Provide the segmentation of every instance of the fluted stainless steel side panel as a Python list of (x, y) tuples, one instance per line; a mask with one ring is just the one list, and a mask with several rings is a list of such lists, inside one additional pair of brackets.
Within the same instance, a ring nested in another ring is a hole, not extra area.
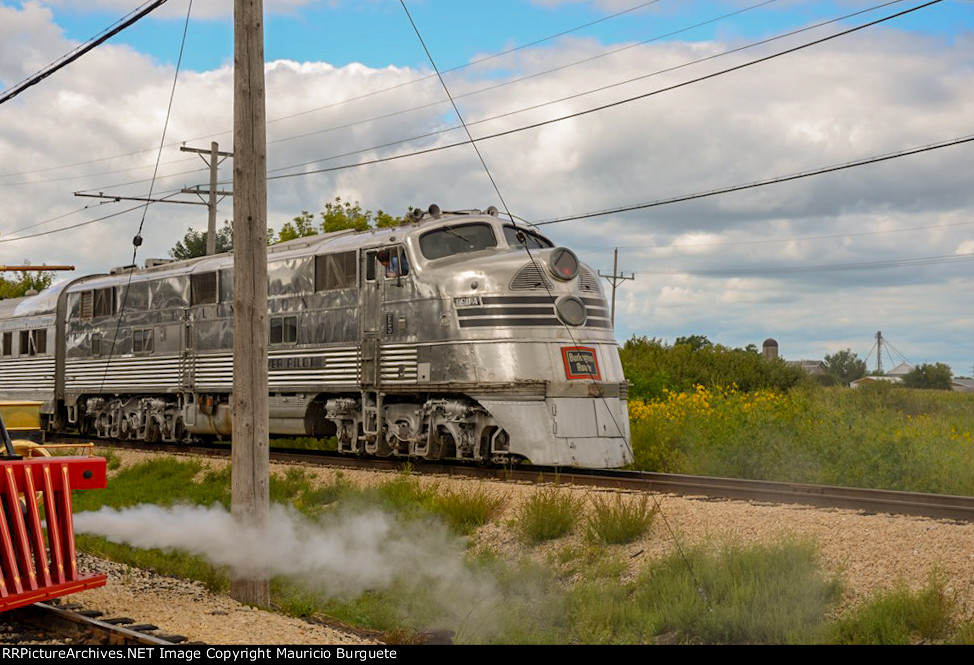
[(32, 391), (53, 391), (55, 382), (55, 360), (53, 356), (47, 357), (17, 358), (0, 361), (0, 384), (5, 392)]
[(65, 389), (70, 392), (102, 392), (121, 393), (144, 392), (168, 392), (180, 389), (180, 357), (176, 355), (159, 357), (129, 357), (119, 356), (86, 360), (67, 359), (65, 367)]

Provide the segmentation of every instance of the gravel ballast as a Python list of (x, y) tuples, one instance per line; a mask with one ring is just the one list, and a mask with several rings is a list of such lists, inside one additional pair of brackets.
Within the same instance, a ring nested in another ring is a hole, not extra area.
[[(936, 569), (947, 582), (947, 591), (957, 597), (961, 620), (974, 619), (974, 524), (914, 517), (859, 513), (855, 511), (659, 495), (655, 497), (661, 509), (650, 533), (630, 545), (616, 546), (634, 570), (680, 546), (764, 543), (788, 537), (810, 538), (819, 544), (825, 569), (840, 576), (844, 583), (843, 607), (851, 606), (874, 592), (904, 584), (913, 589), (925, 586)], [(199, 583), (163, 577), (117, 564), (84, 557), (79, 567), (86, 572), (108, 572), (108, 586), (80, 593), (68, 599), (111, 616), (128, 616), (140, 623), (157, 624), (164, 633), (185, 635), (190, 641), (224, 644), (359, 644), (376, 643), (372, 637), (244, 606), (224, 596), (209, 593)], [(527, 555), (544, 562), (549, 553), (583, 539), (578, 534), (536, 547), (525, 547), (510, 525), (522, 500), (536, 490), (532, 485), (424, 476), (420, 480), (444, 488), (484, 488), (504, 498), (503, 512), (473, 535), (472, 546), (515, 559)], [(343, 478), (363, 486), (388, 480), (389, 473), (343, 470)], [(334, 476), (334, 470), (312, 467), (307, 470), (326, 482)], [(120, 452), (124, 466), (148, 456), (144, 453)], [(586, 488), (565, 489), (582, 497), (606, 491)], [(210, 459), (210, 465), (224, 464)]]

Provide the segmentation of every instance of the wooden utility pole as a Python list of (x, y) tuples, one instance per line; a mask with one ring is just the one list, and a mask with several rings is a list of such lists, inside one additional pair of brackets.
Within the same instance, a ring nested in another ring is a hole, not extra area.
[[(234, 155), (230, 152), (220, 152), (218, 142), (212, 142), (209, 150), (181, 146), (180, 151), (198, 153), (210, 169), (209, 190), (205, 192), (198, 188), (183, 188), (181, 192), (197, 194), (202, 198), (202, 194), (208, 194), (208, 225), (206, 255), (212, 255), (216, 253), (216, 230), (217, 196), (231, 196), (232, 192), (221, 191), (217, 190), (219, 164), (225, 159)], [(209, 155), (209, 161), (203, 155)]]
[[(234, 60), (234, 216), (234, 361), (232, 409), (232, 513), (241, 527), (262, 529), (269, 521), (269, 456), (267, 276), (266, 243), (267, 223), (265, 102), (262, 0), (234, 0), (235, 55)], [(231, 581), (231, 595), (240, 602), (269, 606), (269, 576), (265, 573), (247, 579), (234, 572)]]
[(616, 299), (616, 290), (618, 285), (625, 280), (634, 280), (634, 273), (630, 273), (628, 277), (627, 275), (618, 273), (618, 248), (614, 249), (614, 256), (613, 271), (611, 275), (605, 275), (599, 270), (599, 276), (606, 278), (612, 286), (611, 307), (611, 323), (614, 328), (614, 318)]

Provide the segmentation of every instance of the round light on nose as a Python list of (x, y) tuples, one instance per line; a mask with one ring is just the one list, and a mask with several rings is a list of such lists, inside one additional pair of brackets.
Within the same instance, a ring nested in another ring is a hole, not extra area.
[(555, 304), (556, 311), (559, 319), (568, 325), (577, 326), (583, 325), (587, 319), (587, 312), (584, 303), (577, 297), (570, 295), (565, 295), (558, 299)]
[(565, 281), (571, 280), (578, 274), (579, 266), (579, 262), (575, 254), (569, 249), (562, 247), (558, 247), (553, 250), (548, 258), (548, 263), (549, 271), (558, 279)]

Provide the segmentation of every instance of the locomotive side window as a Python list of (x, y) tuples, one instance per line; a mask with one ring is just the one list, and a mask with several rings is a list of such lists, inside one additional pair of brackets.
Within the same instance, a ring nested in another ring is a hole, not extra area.
[(469, 223), (435, 229), (421, 236), (419, 241), (421, 251), (424, 257), (431, 260), (464, 253), (475, 252), (497, 246), (497, 240), (490, 224), (483, 223)]
[(93, 333), (91, 336), (91, 356), (101, 356), (101, 335), (97, 333)]
[(217, 271), (191, 275), (191, 306), (203, 304), (216, 304), (218, 295), (217, 280)]
[(148, 311), (150, 299), (149, 292), (149, 284), (145, 282), (131, 284), (123, 289), (121, 300), (124, 304), (124, 309), (130, 311)]
[(294, 316), (286, 317), (274, 317), (270, 319), (270, 325), (269, 344), (295, 344), (297, 341), (297, 318)]
[(153, 352), (153, 330), (149, 329), (144, 330), (133, 330), (133, 353), (143, 353), (148, 354)]
[[(93, 316), (95, 317), (115, 315), (116, 311), (115, 287), (108, 287), (100, 289), (93, 290)], [(82, 308), (84, 311), (84, 302)]]
[(220, 269), (218, 282), (219, 288), (219, 301), (225, 303), (232, 303), (234, 300), (233, 287), (234, 289), (234, 278), (232, 268)]
[(376, 257), (381, 267), (381, 271), (386, 279), (395, 279), (409, 274), (409, 267), (404, 248), (398, 246), (392, 248), (380, 250), (375, 253)]
[(357, 254), (355, 250), (315, 256), (315, 290), (319, 292), (357, 287)]
[(2, 356), (12, 356), (12, 332), (4, 332), (2, 342)]

